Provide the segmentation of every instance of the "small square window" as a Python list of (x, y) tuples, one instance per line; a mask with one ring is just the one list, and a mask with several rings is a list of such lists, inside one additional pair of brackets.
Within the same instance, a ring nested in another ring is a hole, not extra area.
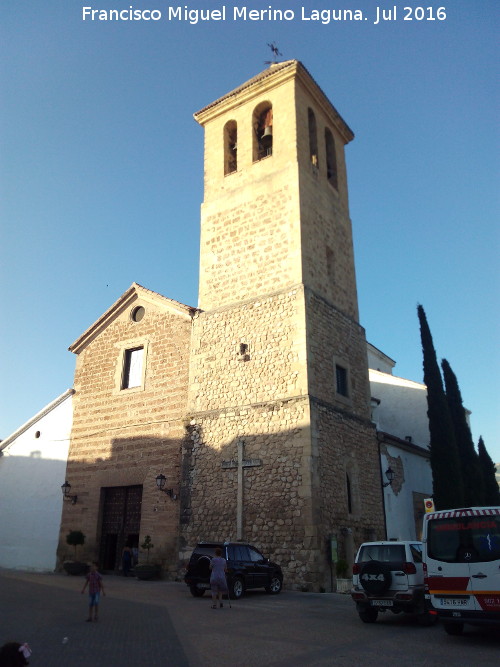
[(143, 370), (144, 348), (142, 347), (125, 350), (122, 383), (121, 388), (124, 389), (142, 386), (142, 380)]
[(348, 397), (348, 384), (347, 369), (341, 366), (337, 365), (335, 366), (336, 382), (336, 392), (343, 396)]

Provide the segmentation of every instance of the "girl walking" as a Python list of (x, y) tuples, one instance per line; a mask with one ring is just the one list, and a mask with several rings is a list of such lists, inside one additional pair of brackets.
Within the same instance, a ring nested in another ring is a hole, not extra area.
[(227, 566), (227, 561), (222, 556), (222, 551), (218, 546), (215, 550), (215, 555), (212, 559), (210, 565), (211, 575), (210, 580), (212, 600), (212, 609), (217, 609), (217, 598), (219, 601), (219, 607), (223, 608), (222, 597), (223, 593), (228, 593), (226, 578)]

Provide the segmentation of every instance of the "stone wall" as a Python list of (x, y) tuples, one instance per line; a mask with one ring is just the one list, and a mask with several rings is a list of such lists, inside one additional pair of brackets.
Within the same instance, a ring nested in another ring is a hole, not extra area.
[[(345, 411), (364, 419), (369, 419), (370, 395), (367, 362), (366, 340), (363, 328), (355, 321), (310, 290), (306, 290), (306, 298), (309, 390), (312, 395)], [(344, 396), (336, 392), (335, 369), (336, 364), (346, 368), (348, 377), (348, 395)]]
[[(330, 535), (337, 537), (340, 557), (352, 562), (352, 554), (363, 541), (385, 539), (378, 445), (374, 425), (321, 401), (313, 401), (311, 415), (314, 464), (315, 491), (318, 495), (316, 520), (319, 532), (326, 537)], [(347, 477), (349, 477), (349, 492)]]
[(208, 312), (198, 313), (194, 319), (191, 352), (189, 401), (188, 412), (193, 413), (235, 406), (242, 406), (277, 399), (303, 395), (307, 393), (306, 361), (305, 356), (305, 318), (303, 286), (296, 287), (265, 296), (230, 307), (224, 307)]
[(235, 468), (222, 469), (222, 462), (236, 460), (238, 441), (244, 441), (246, 459), (261, 459), (262, 466), (246, 468), (244, 474), (243, 535), (284, 567), (288, 586), (300, 582), (310, 556), (310, 546), (303, 537), (315, 533), (312, 524), (309, 413), (305, 351), (305, 314), (304, 293), (302, 285), (241, 303), (197, 314), (193, 321), (188, 418), (189, 424), (185, 443), (182, 485), (181, 527), (185, 557), (199, 539), (235, 539), (237, 528), (237, 473)]
[(183, 471), (181, 506), (181, 527), (186, 555), (199, 540), (236, 540), (237, 518), (237, 468), (223, 468), (223, 461), (237, 460), (237, 441), (244, 441), (244, 459), (260, 460), (262, 465), (244, 469), (243, 516), (243, 538), (256, 545), (267, 555), (278, 561), (286, 572), (287, 586), (299, 580), (309, 559), (309, 547), (304, 540), (304, 535), (313, 533), (311, 506), (311, 480), (309, 454), (309, 403), (306, 397), (249, 406), (245, 408), (215, 411), (193, 415), (187, 433), (184, 450), (185, 464)]
[(298, 230), (287, 224), (293, 218), (288, 184), (280, 183), (273, 187), (267, 182), (254, 185), (252, 191), (246, 190), (240, 197), (226, 198), (215, 205), (204, 205), (202, 212), (201, 255), (199, 306), (205, 310), (211, 310), (222, 305), (243, 301), (300, 283), (300, 263), (291, 261), (295, 256), (298, 243)]
[[(307, 590), (330, 590), (331, 574), (327, 554), (327, 538), (335, 534), (344, 553), (344, 529), (357, 544), (372, 535), (383, 536), (383, 516), (375, 430), (368, 418), (366, 347), (362, 328), (302, 285), (255, 300), (195, 315), (193, 327), (188, 423), (183, 452), (181, 508), (182, 558), (186, 558), (198, 540), (234, 540), (236, 536), (237, 469), (224, 469), (221, 462), (236, 460), (238, 440), (245, 442), (245, 459), (262, 459), (262, 465), (244, 471), (244, 536), (283, 566), (287, 586)], [(335, 395), (334, 352), (340, 358), (349, 360), (352, 392), (348, 399)], [(346, 495), (346, 470), (352, 479), (353, 511), (349, 511)]]

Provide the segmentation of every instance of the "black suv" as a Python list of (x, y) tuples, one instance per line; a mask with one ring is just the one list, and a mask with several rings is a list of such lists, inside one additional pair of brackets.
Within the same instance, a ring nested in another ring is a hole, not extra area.
[(201, 597), (206, 590), (210, 590), (210, 562), (215, 553), (215, 548), (220, 548), (227, 563), (227, 580), (230, 599), (240, 599), (247, 588), (265, 588), (266, 592), (277, 595), (282, 589), (283, 575), (280, 566), (266, 558), (252, 545), (245, 543), (218, 543), (214, 542), (206, 543), (202, 542), (197, 545), (191, 556), (184, 579), (194, 597)]

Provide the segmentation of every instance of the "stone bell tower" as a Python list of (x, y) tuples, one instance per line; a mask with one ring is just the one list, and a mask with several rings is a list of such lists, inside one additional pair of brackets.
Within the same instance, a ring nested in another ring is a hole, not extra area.
[(354, 546), (363, 540), (383, 536), (383, 515), (376, 436), (369, 414), (369, 389), (364, 329), (359, 324), (344, 148), (354, 135), (303, 65), (295, 60), (275, 64), (194, 115), (205, 131), (205, 184), (201, 218), (199, 313), (194, 320), (190, 365), (190, 380), (181, 513), (182, 533), (187, 546), (199, 539), (244, 539), (254, 543), (284, 566), (286, 584), (311, 590), (330, 589), (332, 572), (328, 546), (337, 544), (339, 558), (351, 559)]

